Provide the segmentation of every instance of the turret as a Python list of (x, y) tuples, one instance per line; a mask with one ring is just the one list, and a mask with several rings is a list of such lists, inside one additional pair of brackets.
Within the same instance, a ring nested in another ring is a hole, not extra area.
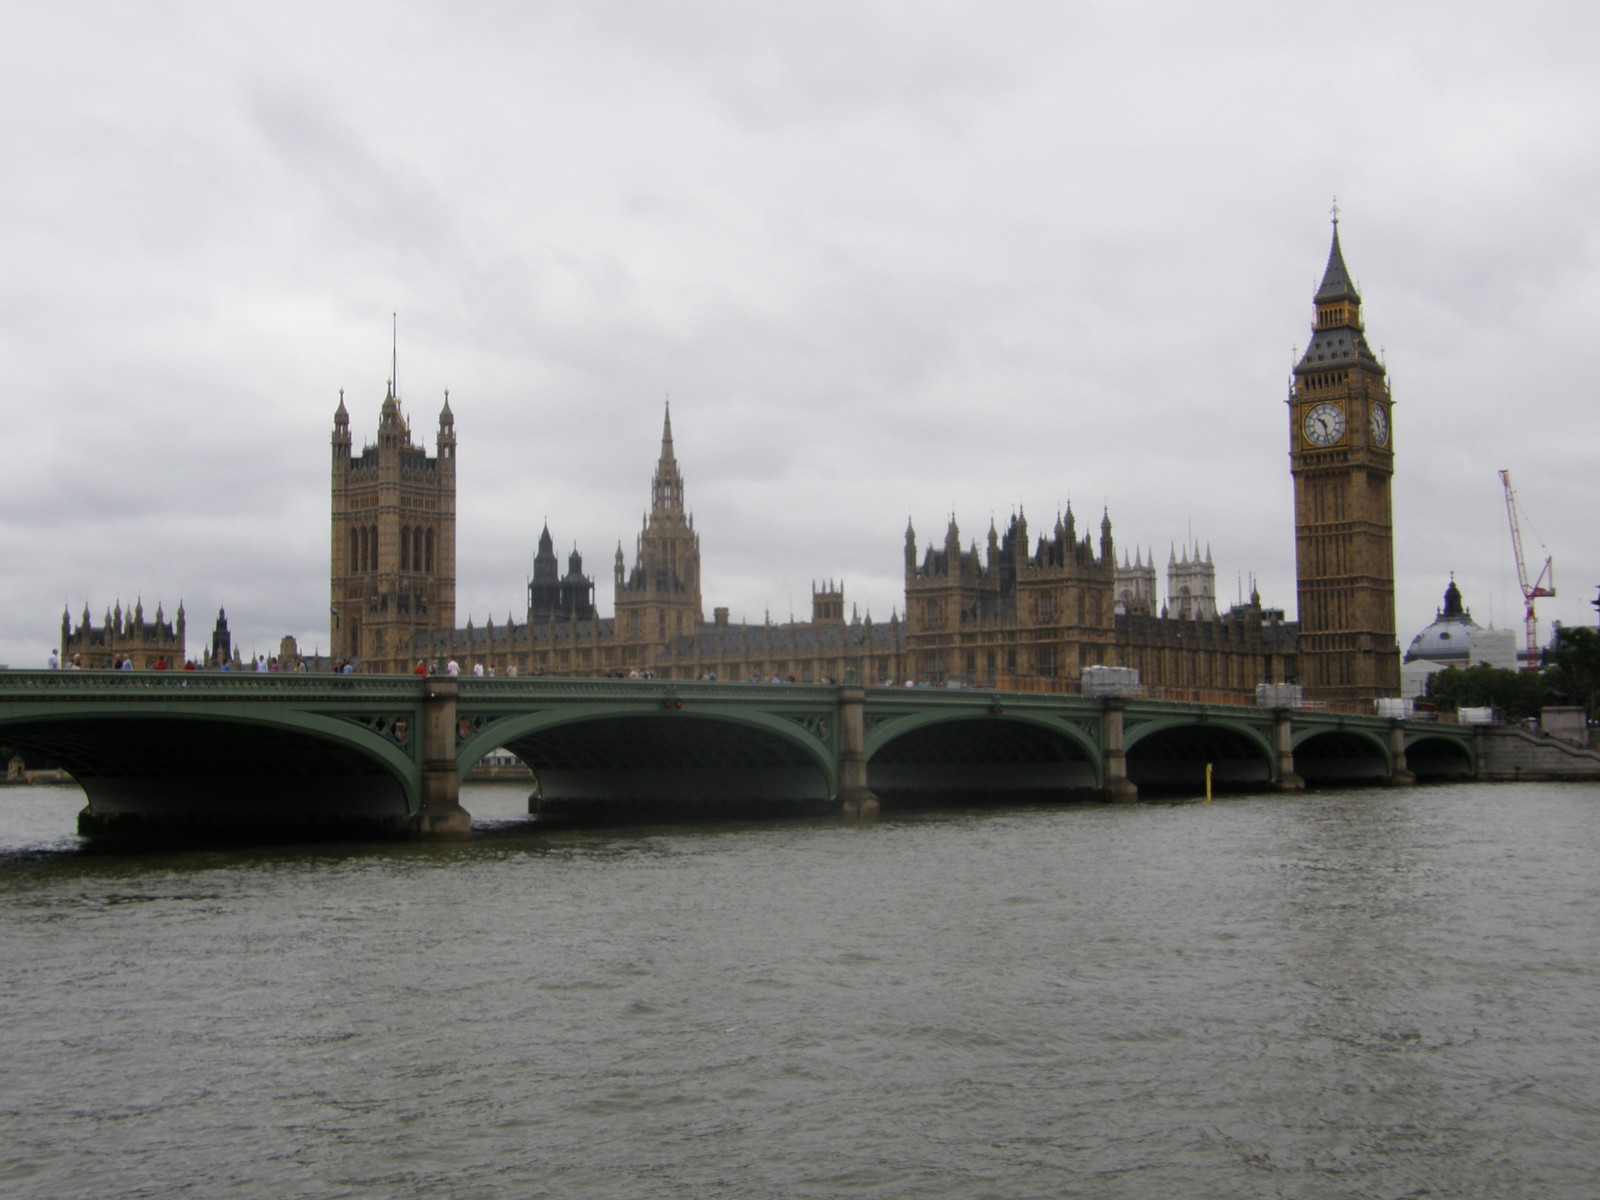
[(447, 461), (453, 465), (455, 456), (456, 440), (453, 414), (449, 402), (449, 390), (444, 389), (444, 402), (440, 412), (437, 439), (437, 458), (442, 468)]
[(345, 404), (344, 389), (339, 390), (339, 403), (334, 416), (334, 426), (331, 440), (333, 457), (336, 467), (349, 459), (351, 450), (351, 438), (349, 426), (349, 415)]

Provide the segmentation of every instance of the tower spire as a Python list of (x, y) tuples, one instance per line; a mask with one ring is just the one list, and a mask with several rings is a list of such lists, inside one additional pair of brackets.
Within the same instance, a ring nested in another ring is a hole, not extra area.
[(665, 412), (660, 454), (653, 484), (653, 510), (651, 519), (664, 512), (681, 512), (683, 505), (683, 489), (682, 480), (675, 459), (670, 418), (670, 399)]
[(1338, 227), (1339, 226), (1338, 207), (1336, 203), (1333, 207), (1332, 232), (1329, 256), (1324, 275), (1315, 297), (1318, 304), (1341, 300), (1347, 300), (1359, 305), (1359, 299), (1342, 256)]

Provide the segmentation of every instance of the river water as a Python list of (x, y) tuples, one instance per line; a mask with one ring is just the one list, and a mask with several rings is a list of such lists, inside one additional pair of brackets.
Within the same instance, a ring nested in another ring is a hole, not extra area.
[(831, 820), (539, 832), (525, 823), (521, 787), (466, 788), (481, 834), (468, 845), (86, 851), (69, 832), (82, 795), (71, 789), (0, 790), (0, 1194), (10, 1197), (696, 1197), (1399, 1197), (1588, 1198), (1600, 1193), (1600, 786), (1547, 784), (1356, 790), (1165, 805), (937, 809), (856, 825)]

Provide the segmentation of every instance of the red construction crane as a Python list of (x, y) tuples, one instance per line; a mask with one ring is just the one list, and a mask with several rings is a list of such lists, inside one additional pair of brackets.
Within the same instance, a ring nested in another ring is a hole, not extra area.
[(1556, 593), (1553, 578), (1552, 560), (1548, 555), (1536, 579), (1530, 584), (1526, 568), (1515, 495), (1508, 470), (1499, 470), (1499, 474), (1504, 490), (1519, 584), (1525, 601), (1526, 655), (1522, 670), (1535, 672), (1540, 668), (1535, 602), (1538, 597), (1554, 597)]

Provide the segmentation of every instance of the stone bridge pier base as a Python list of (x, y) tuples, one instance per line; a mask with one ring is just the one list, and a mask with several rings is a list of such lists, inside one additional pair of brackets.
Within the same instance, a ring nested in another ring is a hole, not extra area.
[(425, 685), (422, 738), (421, 807), (412, 819), (411, 828), (413, 837), (438, 840), (461, 840), (471, 836), (471, 815), (459, 804), (460, 776), (455, 756), (456, 742), (456, 708), (458, 684), (455, 678), (428, 676)]
[(1279, 708), (1273, 711), (1273, 746), (1276, 758), (1273, 785), (1277, 790), (1287, 792), (1300, 792), (1306, 789), (1305, 780), (1294, 771), (1293, 732), (1291, 710)]
[(1104, 769), (1104, 794), (1106, 799), (1119, 803), (1133, 803), (1139, 800), (1138, 787), (1128, 778), (1124, 734), (1124, 700), (1119, 697), (1105, 697), (1102, 704), (1101, 738)]
[(1403, 724), (1399, 719), (1391, 722), (1388, 734), (1389, 740), (1389, 747), (1394, 765), (1393, 773), (1386, 782), (1390, 786), (1406, 787), (1415, 785), (1416, 780), (1415, 775), (1408, 769), (1405, 752), (1405, 732)]
[(840, 815), (850, 818), (876, 818), (881, 810), (878, 798), (867, 786), (866, 760), (864, 754), (864, 690), (858, 686), (841, 686), (838, 692), (838, 741), (837, 760)]

